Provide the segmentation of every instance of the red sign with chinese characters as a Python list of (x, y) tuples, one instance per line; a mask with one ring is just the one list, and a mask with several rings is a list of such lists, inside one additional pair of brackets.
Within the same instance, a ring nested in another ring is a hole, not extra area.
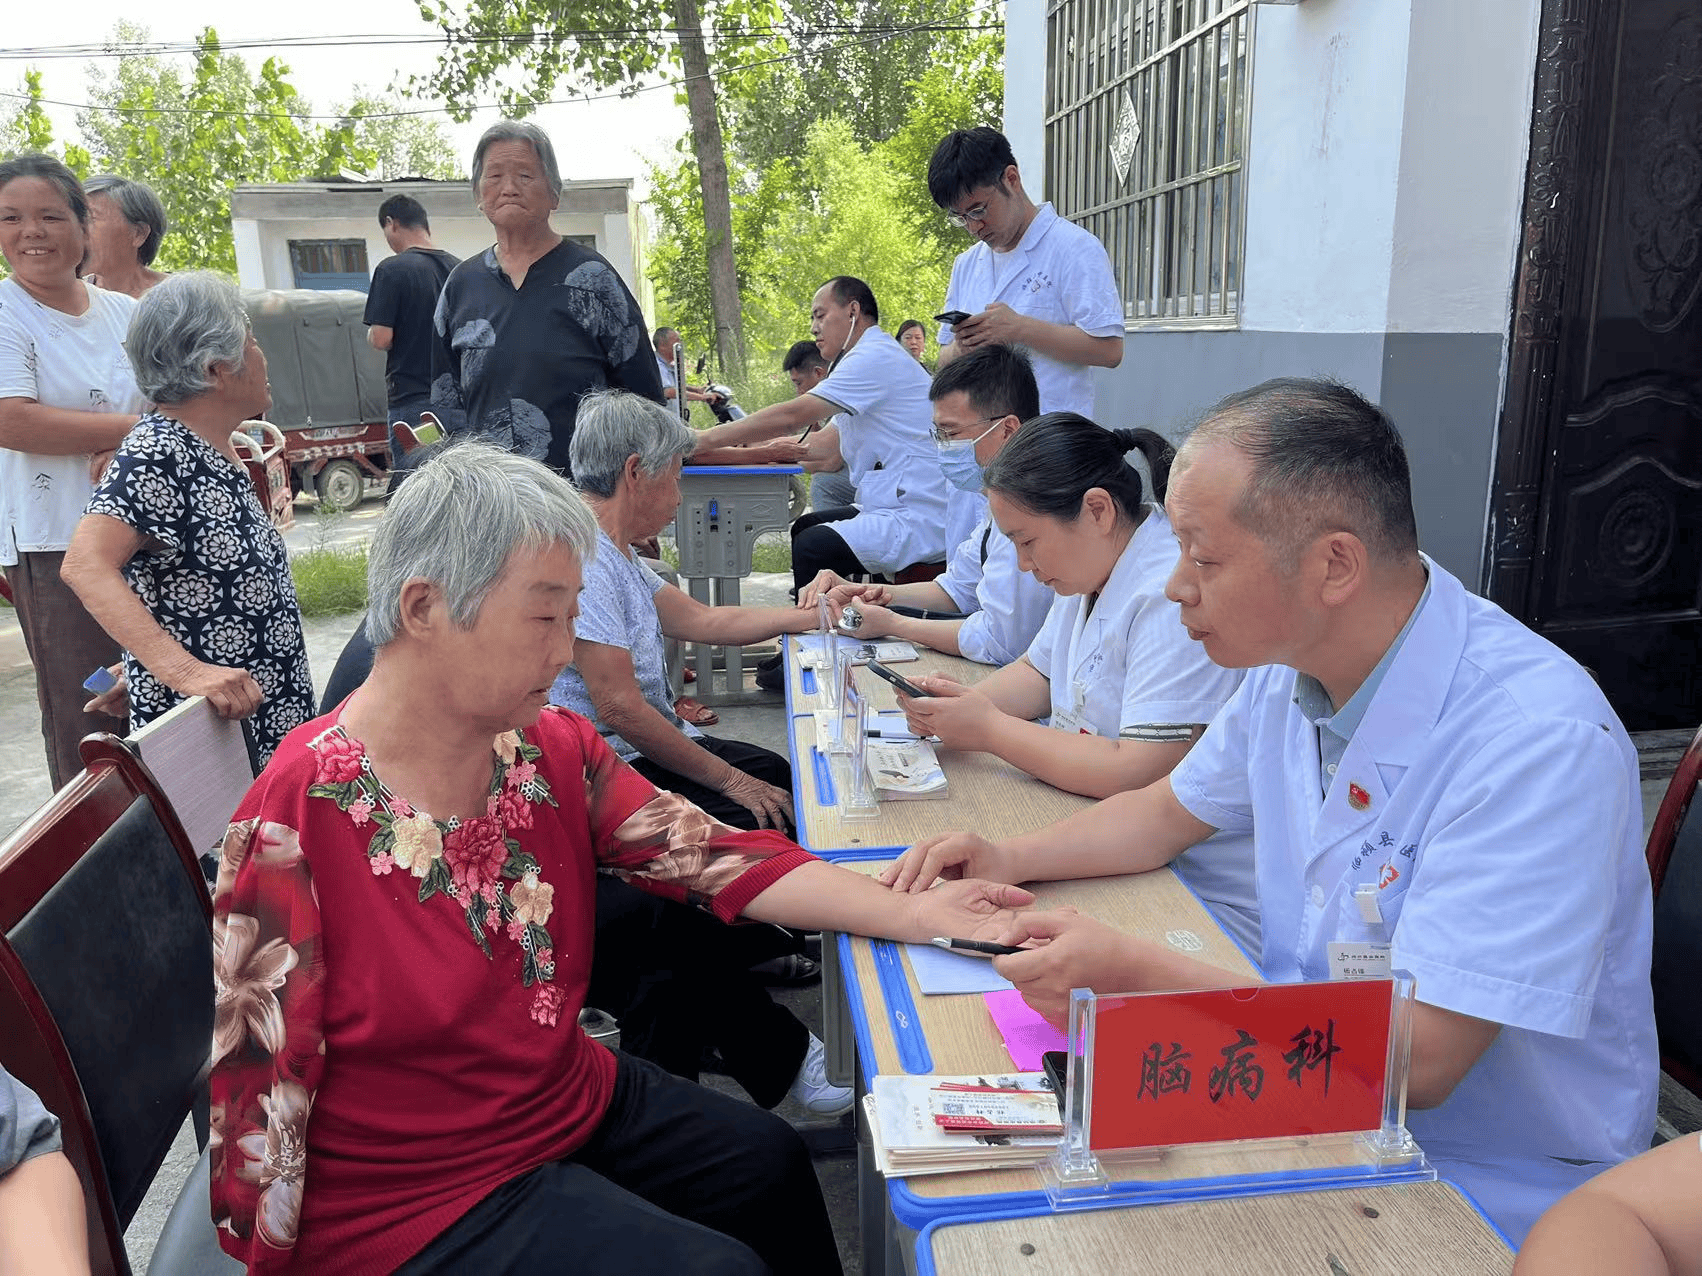
[(1090, 1147), (1103, 1150), (1378, 1129), (1382, 1124), (1393, 980), (1354, 980), (1100, 998), (1096, 1013)]

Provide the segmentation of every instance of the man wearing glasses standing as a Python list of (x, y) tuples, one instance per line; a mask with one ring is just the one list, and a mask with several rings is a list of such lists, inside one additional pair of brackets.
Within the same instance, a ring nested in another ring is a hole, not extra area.
[(954, 324), (943, 322), (938, 334), (941, 368), (960, 353), (990, 344), (1020, 345), (1030, 350), (1039, 387), (1041, 412), (1072, 411), (1093, 417), (1094, 404), (1090, 367), (1117, 367), (1123, 355), (1124, 316), (1107, 252), (1096, 236), (1059, 216), (1049, 202), (1037, 206), (1026, 193), (1008, 140), (995, 129), (982, 127), (950, 133), (937, 145), (928, 167), (929, 193), (953, 224), (967, 229), (978, 241), (955, 259), (943, 311), (968, 315)]

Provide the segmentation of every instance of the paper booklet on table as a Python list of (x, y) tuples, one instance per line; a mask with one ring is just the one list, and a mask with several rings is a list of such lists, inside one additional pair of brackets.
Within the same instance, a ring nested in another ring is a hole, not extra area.
[(866, 742), (866, 766), (879, 800), (894, 801), (944, 798), (948, 796), (948, 783), (933, 747), (925, 741), (892, 741), (871, 739)]
[[(919, 650), (908, 641), (882, 641), (859, 643), (841, 636), (840, 640), (854, 665), (865, 665), (872, 657), (886, 664), (912, 662), (919, 659)], [(801, 669), (821, 669), (828, 657), (823, 635), (818, 632), (794, 635)]]
[(1056, 1151), (1062, 1130), (1056, 1095), (1041, 1072), (956, 1076), (893, 1074), (876, 1075), (864, 1100), (878, 1169), (892, 1178), (1038, 1164)]

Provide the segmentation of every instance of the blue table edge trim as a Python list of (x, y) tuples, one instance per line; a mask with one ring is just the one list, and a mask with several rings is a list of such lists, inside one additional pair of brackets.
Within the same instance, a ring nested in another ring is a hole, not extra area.
[(682, 467), (682, 478), (728, 476), (800, 475), (804, 472), (802, 465), (766, 464), (744, 466), (734, 466), (718, 465), (698, 466), (686, 465)]
[[(1039, 1196), (1039, 1208), (1031, 1208), (1025, 1203), (1022, 1207), (993, 1209), (937, 1217), (920, 1225), (915, 1242), (916, 1276), (938, 1276), (932, 1255), (933, 1233), (940, 1228), (1020, 1218), (1031, 1218), (1053, 1213), (1043, 1193), (1022, 1193), (961, 1199), (988, 1201), (1013, 1201), (1018, 1197)], [(1284, 1194), (1291, 1191), (1348, 1191), (1365, 1186), (1361, 1184), (1342, 1184), (1324, 1188), (1289, 1187), (1285, 1188), (1264, 1188), (1248, 1192), (1228, 1192), (1212, 1195), (1192, 1194), (1182, 1199), (1197, 1200)], [(1468, 1190), (1451, 1180), (1437, 1179), (1455, 1191), (1489, 1227), (1495, 1236), (1516, 1253), (1517, 1248), (1487, 1214)], [(1132, 1208), (1138, 1205), (1174, 1203), (1157, 1200), (1128, 1201), (1107, 1201), (1103, 1208)]]

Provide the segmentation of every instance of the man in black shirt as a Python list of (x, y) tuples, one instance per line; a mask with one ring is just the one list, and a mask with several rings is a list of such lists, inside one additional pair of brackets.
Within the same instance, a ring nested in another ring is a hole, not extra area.
[[(386, 372), (389, 422), (418, 426), (421, 412), (430, 406), (432, 318), (443, 283), (459, 259), (433, 246), (426, 209), (411, 196), (398, 194), (386, 199), (377, 214), (386, 239), (394, 254), (376, 265), (363, 318), (368, 327), (368, 343), (387, 354)], [(393, 470), (407, 468), (393, 429), (389, 438)]]

